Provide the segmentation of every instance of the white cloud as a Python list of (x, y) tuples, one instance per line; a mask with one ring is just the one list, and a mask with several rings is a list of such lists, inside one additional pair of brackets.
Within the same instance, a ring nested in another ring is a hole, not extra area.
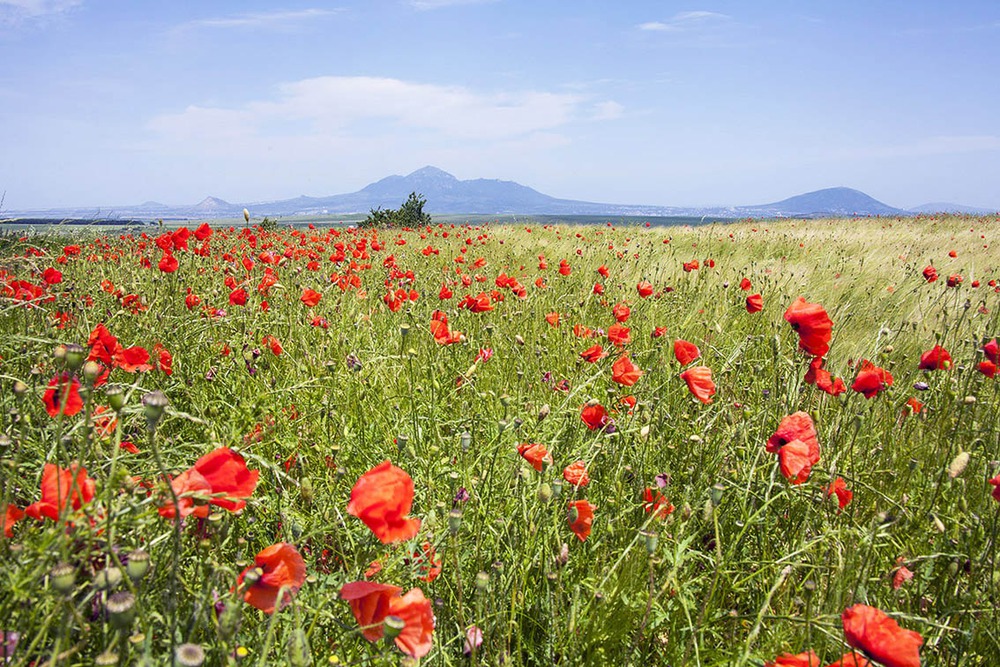
[(489, 4), (500, 0), (410, 0), (409, 4), (416, 9), (421, 10), (431, 10), (454, 6), (482, 4)]
[(0, 0), (0, 22), (16, 22), (27, 19), (35, 19), (60, 14), (82, 4), (83, 0)]
[(273, 99), (250, 102), (240, 107), (224, 108), (190, 106), (182, 112), (157, 116), (148, 126), (169, 143), (180, 142), (189, 144), (191, 148), (230, 143), (234, 140), (284, 142), (305, 137), (327, 140), (331, 137), (402, 136), (408, 141), (431, 137), (437, 140), (489, 141), (506, 140), (555, 129), (577, 120), (611, 119), (621, 115), (622, 107), (613, 101), (594, 102), (583, 95), (537, 91), (477, 92), (464, 87), (409, 82), (391, 78), (325, 76), (282, 84)]
[(707, 11), (688, 11), (677, 13), (667, 21), (652, 21), (639, 24), (638, 28), (644, 31), (677, 32), (688, 30), (714, 23), (728, 21), (731, 17), (724, 14)]
[(313, 9), (302, 10), (249, 13), (220, 17), (194, 20), (178, 26), (179, 30), (204, 28), (213, 29), (249, 28), (251, 29), (264, 27), (271, 28), (287, 28), (293, 25), (320, 19), (343, 12), (342, 9)]

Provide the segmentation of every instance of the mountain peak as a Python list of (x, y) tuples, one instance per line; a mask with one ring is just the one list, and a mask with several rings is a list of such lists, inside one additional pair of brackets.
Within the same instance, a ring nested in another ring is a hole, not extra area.
[(458, 181), (456, 177), (449, 173), (436, 167), (428, 165), (411, 173), (406, 176), (407, 179), (434, 180)]

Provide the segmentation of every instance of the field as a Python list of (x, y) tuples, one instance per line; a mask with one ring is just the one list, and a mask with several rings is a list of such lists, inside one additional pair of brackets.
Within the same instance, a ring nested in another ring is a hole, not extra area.
[(997, 389), (1000, 248), (995, 218), (760, 221), (687, 227), (433, 224), (421, 229), (198, 227), (148, 231), (140, 236), (82, 232), (0, 236), (0, 505), (6, 509), (0, 577), (0, 654), (11, 665), (382, 665), (864, 665), (994, 665), (1000, 652), (997, 551), (1000, 486), (1000, 394)]

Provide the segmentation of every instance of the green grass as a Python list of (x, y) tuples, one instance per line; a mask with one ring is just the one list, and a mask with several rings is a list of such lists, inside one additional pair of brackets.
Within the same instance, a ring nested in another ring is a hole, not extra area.
[[(365, 642), (339, 590), (379, 560), (378, 582), (421, 588), (432, 601), (437, 626), (427, 664), (583, 664), (758, 665), (782, 652), (816, 651), (827, 665), (846, 651), (839, 615), (857, 601), (878, 607), (924, 637), (924, 665), (990, 665), (1000, 652), (996, 567), (998, 504), (989, 494), (1000, 456), (999, 398), (995, 381), (976, 372), (983, 344), (997, 334), (1000, 297), (986, 282), (1000, 276), (993, 218), (758, 222), (669, 228), (512, 225), (376, 232), (385, 247), (358, 261), (361, 291), (330, 284), (334, 246), (372, 232), (283, 229), (249, 238), (217, 228), (205, 257), (178, 250), (179, 271), (162, 275), (152, 237), (4, 236), (0, 242), (0, 269), (34, 284), (49, 265), (64, 272), (53, 301), (33, 307), (0, 298), (0, 480), (3, 499), (21, 508), (38, 500), (42, 464), (80, 461), (96, 481), (96, 496), (69, 525), (24, 518), (0, 544), (7, 563), (0, 574), (0, 629), (21, 633), (11, 664), (91, 665), (101, 652), (116, 652), (121, 664), (167, 664), (172, 644), (199, 643), (209, 665), (286, 663), (301, 629), (314, 664), (398, 664), (401, 655), (392, 645)], [(83, 413), (50, 419), (40, 398), (62, 363), (52, 354), (58, 344), (82, 344), (100, 322), (125, 346), (161, 344), (174, 355), (173, 374), (111, 372), (110, 383), (125, 387), (126, 401), (110, 440), (96, 438), (86, 416), (108, 401), (103, 387), (90, 391)], [(166, 496), (162, 473), (176, 474), (219, 445), (238, 450), (261, 479), (245, 510), (186, 521), (180, 532), (156, 511)], [(850, 386), (861, 358), (890, 370), (895, 384), (871, 400), (851, 391), (833, 398), (802, 382), (808, 363), (782, 314), (798, 295), (823, 305), (835, 324), (827, 368)], [(412, 514), (424, 521), (417, 539), (385, 546), (345, 508), (357, 477), (387, 458), (410, 474), (416, 486)], [(310, 576), (290, 607), (267, 617), (231, 593), (237, 576), (261, 549), (282, 540), (296, 545)], [(763, 445), (783, 417), (803, 409), (814, 419), (823, 456), (806, 484), (790, 486)], [(124, 629), (113, 628), (93, 576), (139, 547), (151, 554), (151, 573), (118, 586), (135, 594), (136, 618)], [(630, 305), (632, 340), (625, 348), (645, 373), (631, 389), (613, 383), (610, 366), (620, 353), (605, 340), (574, 337), (573, 324), (607, 330), (618, 301)], [(704, 406), (689, 395), (671, 351), (677, 337), (697, 344), (718, 388), (713, 403)], [(270, 243), (278, 253), (291, 248), (261, 311), (262, 261), (250, 270), (247, 306), (230, 306), (224, 277), (248, 278), (240, 258), (257, 256)], [(419, 298), (392, 314), (382, 301), (389, 253), (402, 271), (413, 270)], [(464, 294), (490, 293), (501, 270), (528, 287), (523, 301), (506, 288), (492, 312), (475, 313), (455, 307)], [(567, 527), (567, 502), (580, 497), (596, 505), (592, 534), (581, 543)], [(644, 511), (642, 493), (660, 474), (675, 510), (666, 521)], [(614, 411), (614, 434), (587, 431), (579, 411), (592, 398)], [(429, 333), (430, 313), (441, 307), (466, 342), (440, 347)], [(148, 433), (140, 399), (157, 388), (171, 401), (155, 432)], [(443, 562), (440, 578), (423, 583), (413, 553), (426, 540)], [(516, 452), (518, 442), (542, 442), (555, 459), (538, 474)], [(919, 354), (940, 343), (956, 364), (951, 370), (918, 371)], [(581, 490), (560, 482), (564, 465), (586, 460), (591, 482)], [(134, 313), (100, 286), (102, 279), (142, 299), (147, 309)], [(825, 489), (839, 475), (855, 495), (842, 513)], [(49, 572), (67, 562), (76, 574), (70, 592), (58, 592)], [(213, 318), (183, 304), (187, 288), (227, 315)], [(463, 656), (465, 629), (474, 623), (484, 635), (475, 656)], [(458, 280), (457, 267), (474, 281), (441, 303), (440, 284)], [(578, 353), (599, 341), (612, 353), (594, 365), (583, 362)], [(916, 576), (895, 591), (890, 580), (900, 558)], [(306, 287), (324, 294), (312, 313), (298, 299)], [(947, 468), (961, 451), (971, 455), (965, 471), (952, 478)], [(641, 300), (634, 289), (641, 278), (651, 281), (659, 295)], [(765, 310), (748, 315), (743, 298), (761, 292)], [(54, 261), (74, 241), (84, 250), (63, 265)], [(942, 279), (927, 284), (920, 272), (932, 262)], [(905, 416), (911, 396), (926, 404), (921, 414)], [(55, 311), (72, 313), (70, 325), (54, 328)], [(279, 338), (284, 352), (276, 357), (261, 340)], [(461, 509), (461, 527), (449, 531), (449, 511)], [(639, 401), (631, 414), (618, 403), (629, 393)], [(479, 348), (495, 353), (470, 371)], [(117, 449), (119, 440), (133, 440), (140, 454)], [(573, 266), (569, 277), (556, 272), (563, 257)], [(695, 258), (703, 267), (687, 274), (681, 264)], [(957, 289), (944, 284), (954, 272), (965, 278)], [(558, 329), (544, 321), (552, 311), (562, 314)], [(329, 329), (309, 325), (313, 315), (327, 319)]]

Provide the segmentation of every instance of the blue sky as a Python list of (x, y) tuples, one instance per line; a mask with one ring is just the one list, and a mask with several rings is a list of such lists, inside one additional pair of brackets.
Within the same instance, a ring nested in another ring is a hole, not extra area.
[(71, 205), (135, 204), (151, 199), (170, 204), (195, 203), (209, 194), (239, 203), (350, 192), (389, 174), (405, 174), (430, 163), (462, 178), (512, 179), (553, 196), (601, 202), (689, 206), (763, 203), (823, 187), (852, 186), (894, 206), (907, 207), (938, 200), (1000, 209), (1000, 1), (785, 0), (662, 2), (607, 0), (391, 0), (269, 3), (240, 1), (148, 2), (97, 0), (0, 0), (0, 186), (6, 210)]

